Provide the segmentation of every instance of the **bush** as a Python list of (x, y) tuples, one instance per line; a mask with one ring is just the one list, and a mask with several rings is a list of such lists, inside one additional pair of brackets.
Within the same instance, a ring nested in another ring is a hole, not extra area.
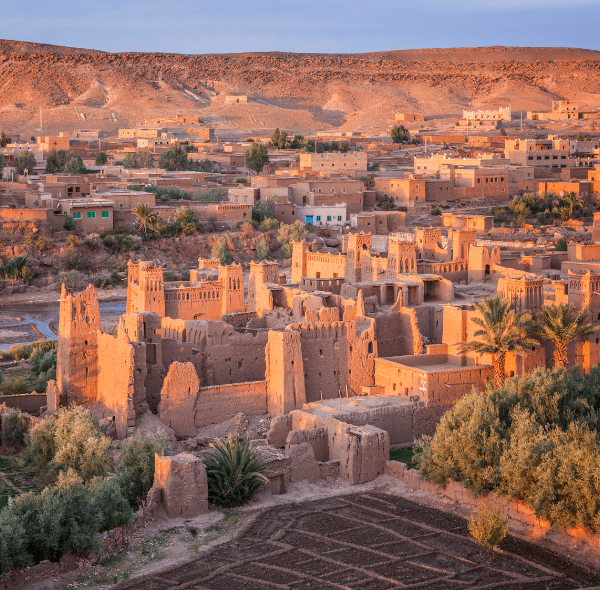
[(63, 227), (66, 231), (72, 231), (76, 229), (76, 226), (73, 217), (66, 215), (65, 220)]
[(497, 508), (492, 508), (485, 502), (477, 506), (477, 515), (472, 515), (468, 522), (468, 529), (471, 535), (487, 552), (491, 554), (496, 546), (505, 538), (509, 530), (509, 526)]
[(49, 248), (49, 243), (47, 239), (42, 236), (40, 236), (35, 242), (35, 246), (38, 250), (39, 252), (43, 252)]
[(232, 263), (232, 257), (229, 251), (227, 239), (225, 236), (220, 236), (216, 242), (213, 246), (211, 250), (211, 254), (212, 258), (219, 258), (222, 265), (226, 265)]
[(257, 222), (259, 224), (263, 222), (265, 218), (274, 218), (274, 203), (272, 199), (268, 199), (264, 200), (260, 200), (253, 206), (252, 213), (252, 220)]
[(5, 278), (9, 280), (17, 280), (21, 279), (25, 282), (29, 281), (34, 275), (29, 261), (26, 257), (20, 256), (14, 256), (3, 268)]
[(268, 481), (265, 475), (267, 469), (263, 457), (254, 453), (258, 444), (251, 445), (247, 436), (242, 439), (230, 435), (226, 441), (218, 439), (212, 444), (205, 463), (208, 481), (209, 501), (218, 506), (225, 507), (232, 507), (241, 506), (256, 496), (262, 484)]
[(4, 396), (9, 395), (18, 395), (27, 393), (28, 388), (26, 382), (22, 378), (18, 377), (10, 381), (5, 381), (0, 384), (0, 395)]
[(95, 419), (80, 407), (59, 409), (56, 418), (48, 417), (29, 430), (26, 440), (27, 446), (24, 457), (27, 464), (32, 465), (39, 474), (50, 474), (60, 470), (74, 469), (86, 482), (96, 476), (106, 474), (112, 464), (109, 453), (110, 440), (102, 434)]
[(584, 376), (577, 366), (568, 373), (560, 369), (540, 370), (508, 380), (496, 391), (489, 384), (485, 395), (473, 394), (460, 398), (442, 418), (432, 439), (422, 439), (417, 446), (416, 461), (424, 478), (443, 485), (449, 478), (461, 482), (475, 493), (493, 490), (526, 503), (532, 507), (538, 517), (565, 526), (579, 525), (600, 532), (600, 479), (592, 475), (600, 472), (600, 442), (597, 434), (600, 428), (600, 371), (596, 368)]
[(83, 242), (80, 238), (75, 235), (69, 235), (67, 238), (66, 243), (68, 247), (77, 247), (81, 246)]
[(192, 200), (196, 201), (205, 202), (215, 202), (228, 201), (227, 189), (221, 188), (211, 188), (205, 191), (200, 191), (196, 193), (192, 196)]
[(241, 224), (241, 226), (242, 234), (246, 237), (248, 238), (253, 236), (253, 227), (251, 223), (249, 222), (245, 222)]
[(433, 207), (431, 210), (430, 214), (434, 216), (438, 216), (441, 215), (441, 210), (438, 208), (440, 207)]
[(270, 257), (270, 252), (269, 247), (264, 238), (260, 239), (256, 246), (256, 251), (258, 259), (262, 260), (266, 259)]
[(17, 409), (9, 412), (3, 420), (3, 429), (2, 436), (3, 442), (7, 442), (13, 445), (24, 445), (24, 439), (27, 428), (27, 423), (20, 410)]
[(266, 218), (260, 223), (259, 228), (259, 230), (263, 232), (269, 231), (271, 230), (278, 229), (279, 225), (279, 222), (273, 218)]
[(147, 186), (146, 189), (147, 192), (153, 192), (156, 198), (162, 201), (175, 200), (189, 199), (190, 198), (188, 193), (178, 187), (173, 186), (171, 187), (165, 187)]
[(175, 221), (179, 223), (184, 234), (189, 235), (193, 233), (197, 228), (199, 224), (199, 218), (197, 214), (194, 210), (189, 207), (181, 207), (176, 211)]
[(119, 482), (115, 476), (104, 478), (100, 477), (93, 478), (89, 484), (89, 488), (93, 501), (93, 509), (99, 516), (99, 530), (104, 531), (111, 530), (127, 523), (133, 516), (133, 510), (130, 504), (124, 496), (120, 487)]
[(148, 493), (153, 484), (155, 460), (155, 454), (165, 455), (169, 452), (166, 440), (159, 436), (143, 438), (137, 431), (133, 438), (128, 439), (123, 445), (121, 454), (118, 459), (115, 468), (118, 483), (122, 494), (132, 507), (136, 508), (145, 501)]
[(292, 224), (282, 224), (279, 229), (278, 235), (278, 239), (283, 248), (283, 258), (291, 258), (293, 249), (293, 242), (298, 242), (304, 239), (308, 234), (304, 226), (300, 221), (297, 221)]
[(238, 177), (235, 182), (238, 183), (244, 184), (248, 183), (248, 181), (247, 179), (243, 177)]
[(0, 575), (3, 575), (14, 569), (26, 567), (33, 564), (33, 557), (28, 553), (25, 535), (25, 529), (21, 519), (9, 508), (0, 511)]

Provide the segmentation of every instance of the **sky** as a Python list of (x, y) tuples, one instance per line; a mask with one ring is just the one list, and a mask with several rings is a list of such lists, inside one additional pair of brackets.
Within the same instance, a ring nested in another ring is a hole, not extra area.
[(600, 50), (600, 0), (370, 0), (125, 0), (4, 0), (0, 9), (0, 38), (93, 49), (112, 52), (139, 51), (182, 53), (190, 54), (283, 51), (309, 53), (356, 53), (405, 49), (482, 46), (573, 47)]

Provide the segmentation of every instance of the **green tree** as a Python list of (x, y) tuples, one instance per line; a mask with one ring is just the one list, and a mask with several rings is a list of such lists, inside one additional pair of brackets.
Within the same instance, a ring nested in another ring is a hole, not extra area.
[(16, 256), (8, 261), (3, 270), (5, 278), (9, 280), (17, 280), (21, 279), (28, 282), (34, 275), (30, 262), (26, 257), (20, 256)]
[(575, 208), (583, 208), (583, 200), (577, 193), (573, 192), (569, 192), (564, 196), (562, 200), (566, 203), (569, 208), (569, 214), (572, 219), (574, 212)]
[(56, 173), (64, 172), (65, 167), (68, 157), (67, 153), (63, 150), (57, 150), (52, 149), (49, 153), (46, 160), (46, 172), (51, 174)]
[(12, 139), (8, 136), (6, 134), (3, 130), (0, 135), (0, 148), (5, 148), (8, 144), (12, 143)]
[(281, 224), (281, 225), (278, 231), (278, 241), (282, 244), (283, 250), (283, 258), (289, 258), (292, 256), (293, 246), (293, 242), (298, 242), (304, 239), (308, 234), (303, 224), (298, 220), (292, 224)]
[(531, 318), (526, 314), (516, 314), (514, 305), (499, 295), (485, 299), (481, 302), (475, 302), (474, 307), (479, 313), (479, 317), (472, 318), (472, 322), (479, 328), (473, 336), (478, 339), (462, 345), (462, 352), (472, 351), (481, 354), (491, 354), (496, 387), (501, 387), (505, 379), (505, 366), (506, 354), (510, 352), (525, 353), (538, 344), (537, 341), (526, 335), (525, 330), (526, 322)]
[(267, 147), (257, 142), (255, 142), (245, 154), (244, 160), (246, 166), (257, 174), (262, 170), (265, 165), (269, 163), (268, 151)]
[(153, 212), (149, 206), (145, 204), (138, 204), (131, 212), (140, 219), (139, 224), (140, 230), (144, 232), (145, 237), (147, 238), (147, 232), (149, 228), (154, 228), (158, 223), (158, 218), (157, 214)]
[(28, 150), (23, 152), (16, 158), (14, 163), (16, 168), (19, 175), (24, 175), (26, 170), (29, 175), (33, 172), (36, 162), (34, 155)]
[(554, 362), (556, 367), (566, 368), (568, 346), (570, 342), (591, 335), (597, 328), (587, 321), (588, 317), (586, 313), (576, 311), (573, 304), (567, 305), (550, 305), (542, 307), (536, 315), (531, 327), (532, 333), (542, 339), (551, 341), (554, 345)]
[(408, 141), (410, 138), (410, 133), (405, 127), (401, 125), (393, 126), (390, 133), (391, 138), (394, 143), (400, 143)]
[(102, 151), (100, 152), (99, 152), (95, 159), (95, 164), (96, 166), (100, 166), (105, 165), (108, 161), (108, 157), (106, 153), (107, 152)]
[(269, 247), (264, 237), (259, 240), (256, 246), (256, 251), (258, 259), (261, 260), (268, 259), (270, 255)]
[(199, 218), (197, 214), (194, 210), (189, 207), (182, 207), (177, 210), (175, 218), (177, 222), (181, 225), (182, 230), (187, 236), (194, 232), (197, 228), (199, 223)]
[(526, 221), (527, 217), (532, 213), (525, 203), (521, 201), (516, 201), (518, 202), (514, 202), (510, 205), (510, 209), (516, 219), (518, 224), (521, 225)]
[(279, 128), (276, 128), (271, 137), (271, 142), (274, 146), (278, 146), (280, 141), (281, 135)]
[(229, 251), (228, 243), (226, 237), (222, 235), (218, 239), (213, 246), (211, 250), (211, 254), (212, 258), (218, 258), (221, 262), (222, 265), (229, 265), (232, 261), (232, 257)]
[(86, 169), (80, 156), (74, 156), (67, 160), (64, 167), (64, 172), (67, 174), (76, 174), (85, 173)]
[(160, 155), (159, 160), (159, 167), (170, 171), (179, 170), (187, 170), (188, 164), (187, 153), (184, 146), (176, 141), (168, 151)]

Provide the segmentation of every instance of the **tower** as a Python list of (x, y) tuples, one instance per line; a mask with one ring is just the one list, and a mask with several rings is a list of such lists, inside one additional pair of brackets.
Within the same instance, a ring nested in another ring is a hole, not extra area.
[(395, 279), (398, 274), (417, 273), (416, 254), (416, 243), (394, 239), (388, 240), (388, 263), (386, 273), (386, 279)]
[(233, 264), (229, 266), (220, 266), (218, 272), (218, 279), (223, 285), (224, 289), (223, 291), (224, 295), (222, 301), (222, 315), (231, 313), (242, 312), (246, 310), (246, 306), (244, 296), (244, 287), (242, 266), (238, 264)]
[(63, 283), (61, 294), (59, 318), (59, 338), (57, 356), (57, 383), (60, 394), (66, 395), (67, 403), (83, 404), (96, 401), (98, 386), (98, 367), (97, 334), (101, 326), (99, 306), (95, 289), (90, 283), (86, 290), (74, 297), (67, 292)]
[(356, 234), (350, 234), (348, 237), (346, 261), (345, 274), (345, 283), (356, 283), (361, 281), (361, 265), (363, 253), (369, 253), (372, 247), (372, 234), (366, 234), (362, 233)]
[(309, 244), (304, 240), (293, 243), (292, 262), (291, 284), (298, 284), (301, 282), (301, 278), (306, 276), (307, 272), (307, 267), (306, 256), (309, 251)]
[(451, 236), (452, 240), (452, 254), (450, 257), (451, 261), (456, 262), (468, 262), (469, 250), (470, 245), (477, 245), (476, 230), (468, 229), (454, 229)]
[(153, 262), (139, 262), (139, 286), (137, 296), (137, 301), (138, 309), (131, 311), (148, 312), (154, 312), (160, 317), (165, 317), (165, 297), (163, 279), (163, 272), (162, 268), (156, 268)]

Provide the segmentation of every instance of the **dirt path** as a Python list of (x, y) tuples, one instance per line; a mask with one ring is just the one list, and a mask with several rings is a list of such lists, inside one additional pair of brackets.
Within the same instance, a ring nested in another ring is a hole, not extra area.
[(20, 494), (25, 493), (25, 492), (10, 481), (5, 473), (0, 471), (0, 480), (1, 480), (9, 487), (13, 489)]

